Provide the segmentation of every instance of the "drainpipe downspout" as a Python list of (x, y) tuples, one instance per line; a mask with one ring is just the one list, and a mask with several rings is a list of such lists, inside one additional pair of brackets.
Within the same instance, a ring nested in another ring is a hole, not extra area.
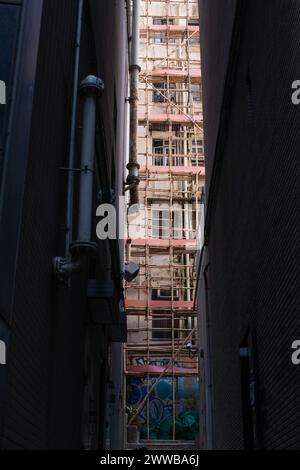
[(128, 48), (128, 63), (131, 64), (131, 47), (130, 47), (132, 36), (131, 38), (132, 33), (131, 20), (132, 22), (131, 15), (131, 0), (126, 0), (127, 19), (127, 30)]
[(81, 43), (82, 27), (84, 0), (78, 0), (78, 7), (76, 33), (73, 80), (72, 101), (69, 148), (68, 163), (66, 170), (68, 171), (67, 186), (66, 220), (65, 245), (65, 253), (64, 257), (54, 257), (52, 261), (54, 274), (59, 282), (63, 282), (69, 285), (70, 274), (80, 269), (81, 263), (77, 261), (73, 262), (70, 258), (70, 248), (73, 238), (73, 214), (74, 192), (75, 151), (76, 147), (76, 133), (77, 111), (78, 96), (79, 74)]
[(82, 27), (83, 9), (83, 4), (84, 0), (79, 0), (78, 5), (77, 27), (76, 34), (75, 50), (74, 73), (73, 83), (72, 100), (71, 125), (69, 150), (68, 167), (67, 202), (66, 227), (65, 250), (65, 259), (68, 259), (69, 255), (69, 248), (73, 238), (73, 204), (74, 182), (75, 147), (76, 145), (76, 130), (77, 108), (77, 99), (79, 79), (79, 66), (80, 60), (81, 38)]
[(138, 163), (137, 137), (138, 123), (138, 96), (139, 74), (141, 69), (139, 64), (140, 26), (140, 0), (133, 0), (132, 26), (131, 51), (131, 58), (130, 73), (131, 75), (130, 88), (130, 149), (129, 161), (127, 168), (129, 171), (126, 182), (130, 187), (130, 205), (138, 204), (139, 200), (138, 194), (139, 172), (140, 165)]
[(80, 191), (79, 196), (78, 239), (70, 245), (70, 253), (76, 258), (83, 255), (88, 256), (92, 255), (98, 247), (92, 240), (92, 221), (93, 199), (93, 187), (94, 171), (95, 149), (96, 125), (96, 119), (97, 97), (104, 91), (104, 84), (102, 80), (94, 76), (88, 76), (81, 84), (79, 90), (81, 96), (84, 102), (83, 107), (83, 123), (82, 138), (81, 161)]

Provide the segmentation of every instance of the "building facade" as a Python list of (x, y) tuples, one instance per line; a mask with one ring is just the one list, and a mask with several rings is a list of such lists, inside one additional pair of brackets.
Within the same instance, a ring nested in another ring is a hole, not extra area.
[(129, 219), (127, 258), (140, 266), (139, 276), (126, 287), (126, 306), (128, 329), (128, 339), (124, 351), (126, 402), (129, 424), (137, 427), (142, 441), (193, 441), (198, 433), (199, 424), (198, 403), (197, 317), (194, 304), (196, 284), (194, 266), (197, 247), (196, 236), (199, 223), (199, 210), (205, 172), (204, 163), (198, 5), (194, 0), (158, 1), (142, 0), (141, 5), (140, 34), (140, 68), (138, 118), (138, 157), (140, 182), (139, 187), (139, 214), (142, 219), (137, 224), (134, 213)]
[(206, 217), (203, 246), (200, 259), (198, 291), (201, 398), (201, 446), (205, 449), (299, 449), (300, 405), (299, 394), (300, 368), (292, 363), (293, 344), (299, 337), (299, 225), (299, 107), (292, 102), (292, 83), (300, 77), (299, 63), (300, 51), (298, 32), (300, 8), (298, 2), (271, 1), (200, 0), (204, 122), (206, 163)]
[[(124, 188), (127, 131), (128, 21), (124, 2), (108, 2), (100, 0), (24, 0), (4, 1), (0, 0), (0, 71), (1, 91), (5, 87), (6, 99), (1, 99), (0, 112), (1, 151), (0, 172), (0, 259), (0, 341), (6, 348), (6, 363), (0, 365), (0, 427), (1, 449), (98, 449), (107, 447), (122, 448), (122, 427), (113, 425), (116, 419), (120, 422), (122, 383), (121, 343), (126, 337), (123, 294), (124, 248), (120, 240), (101, 241), (96, 238), (96, 208), (101, 202), (115, 204)], [(78, 87), (90, 74), (103, 80), (94, 82), (91, 90), (89, 80), (81, 87), (82, 97), (78, 99)]]

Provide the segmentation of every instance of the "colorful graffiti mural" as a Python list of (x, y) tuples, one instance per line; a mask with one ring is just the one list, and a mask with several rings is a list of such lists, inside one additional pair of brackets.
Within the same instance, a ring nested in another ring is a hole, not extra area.
[[(141, 434), (141, 439), (162, 440), (173, 440), (173, 427), (175, 422), (175, 439), (193, 440), (198, 432), (199, 428), (199, 421), (197, 401), (199, 396), (197, 377), (176, 377), (174, 385), (175, 387), (175, 420), (173, 418), (173, 385), (171, 377), (164, 377), (159, 382), (150, 395), (148, 400), (144, 406), (139, 412), (135, 420)], [(127, 406), (129, 414), (134, 414), (141, 402), (156, 379), (155, 377), (149, 377), (149, 384), (147, 377), (127, 377)]]

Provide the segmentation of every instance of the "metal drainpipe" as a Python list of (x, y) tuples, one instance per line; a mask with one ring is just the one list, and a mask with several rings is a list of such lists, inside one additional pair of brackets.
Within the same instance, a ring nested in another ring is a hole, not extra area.
[(131, 26), (131, 0), (126, 0), (127, 19), (127, 28), (128, 46), (128, 63), (131, 64), (131, 51), (130, 49), (132, 29)]
[(69, 149), (68, 170), (67, 203), (66, 226), (65, 253), (65, 258), (69, 258), (69, 248), (73, 238), (73, 204), (74, 182), (75, 147), (76, 145), (76, 130), (77, 108), (77, 99), (79, 76), (79, 67), (80, 57), (81, 39), (83, 8), (83, 4), (84, 0), (79, 0), (78, 5), (77, 27), (76, 34), (75, 52), (74, 73), (72, 99), (72, 115), (71, 120), (70, 143)]
[(132, 27), (132, 37), (131, 60), (130, 71), (131, 75), (130, 92), (130, 150), (129, 161), (127, 168), (129, 171), (126, 182), (130, 187), (130, 205), (138, 204), (139, 200), (138, 192), (139, 176), (139, 170), (140, 166), (137, 161), (138, 154), (137, 149), (138, 112), (138, 89), (140, 68), (139, 61), (139, 51), (140, 39), (139, 35), (140, 29), (140, 0), (133, 0)]
[(92, 220), (93, 198), (94, 163), (95, 155), (96, 118), (97, 97), (104, 91), (104, 84), (102, 80), (94, 76), (89, 76), (81, 83), (79, 91), (81, 96), (84, 101), (83, 110), (83, 123), (82, 138), (81, 161), (80, 191), (79, 196), (78, 240), (71, 244), (70, 250), (73, 255), (89, 254), (89, 252), (95, 250), (95, 244), (91, 241), (92, 237)]

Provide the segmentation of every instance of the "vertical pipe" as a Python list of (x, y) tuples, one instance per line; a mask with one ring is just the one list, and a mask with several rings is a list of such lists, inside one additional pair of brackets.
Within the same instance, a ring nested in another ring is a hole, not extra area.
[(78, 235), (78, 240), (85, 240), (89, 241), (91, 238), (91, 233), (92, 211), (90, 209), (92, 205), (93, 189), (94, 156), (95, 150), (95, 133), (96, 111), (96, 105), (95, 96), (91, 95), (86, 97), (84, 105), (83, 131), (82, 152), (82, 164), (80, 182), (79, 214)]
[(139, 68), (139, 63), (140, 41), (139, 35), (140, 27), (140, 0), (133, 0), (133, 4), (132, 25), (132, 49), (131, 64), (133, 65), (137, 65)]
[(80, 84), (80, 93), (84, 100), (83, 119), (82, 144), (81, 155), (81, 169), (80, 184), (79, 205), (78, 238), (78, 242), (87, 242), (91, 241), (92, 220), (93, 188), (94, 168), (95, 146), (96, 124), (96, 105), (97, 95), (104, 90), (104, 85), (101, 79), (93, 76), (89, 76)]
[[(119, 50), (119, 62), (117, 67), (118, 83), (117, 103), (119, 111), (117, 116), (116, 137), (116, 157), (118, 164), (118, 171), (116, 188), (119, 194), (123, 195), (124, 169), (124, 153), (127, 154), (127, 145), (129, 130), (127, 131), (127, 105), (122, 98), (128, 95), (127, 73), (129, 61), (126, 56), (128, 45), (127, 47), (128, 34), (130, 30), (125, 24), (124, 19), (124, 12), (120, 9), (117, 14), (116, 22), (119, 30), (117, 37)], [(124, 353), (122, 343), (112, 343), (111, 350), (111, 356), (112, 379), (115, 389), (115, 402), (112, 406), (112, 413), (110, 429), (110, 448), (114, 450), (120, 450), (125, 448), (123, 441), (123, 436), (125, 432), (124, 425), (124, 418), (126, 407), (123, 408), (123, 396), (126, 396), (126, 387), (124, 383), (124, 370), (122, 357)], [(120, 251), (120, 261), (121, 269), (124, 273), (125, 267), (125, 243), (122, 225), (125, 221), (122, 214), (123, 210), (123, 202), (120, 201), (118, 207), (118, 215), (122, 217), (122, 221), (119, 228), (119, 247), (115, 247)], [(120, 285), (125, 289), (125, 283), (123, 278)], [(127, 21), (130, 16), (127, 12)]]
[(76, 129), (77, 107), (77, 99), (79, 75), (80, 50), (81, 46), (82, 17), (83, 17), (83, 0), (78, 0), (78, 9), (77, 24), (75, 48), (74, 75), (73, 81), (72, 104), (71, 126), (70, 135), (70, 140), (68, 164), (68, 174), (67, 197), (66, 231), (65, 246), (65, 257), (67, 258), (69, 254), (69, 249), (70, 245), (73, 240), (73, 204), (74, 182), (74, 175), (75, 151)]
[(137, 161), (137, 140), (138, 118), (138, 90), (140, 66), (139, 65), (140, 39), (139, 35), (140, 25), (140, 0), (133, 0), (132, 27), (132, 37), (131, 60), (130, 71), (131, 75), (130, 92), (130, 102), (131, 106), (130, 113), (130, 149), (129, 162), (127, 166), (129, 173), (127, 179), (127, 184), (131, 186), (130, 193), (130, 204), (138, 204), (138, 186), (139, 180), (138, 171), (140, 167)]
[(131, 23), (131, 0), (126, 0), (127, 25), (127, 29), (128, 47), (128, 55), (129, 65), (131, 62), (131, 47), (130, 49), (131, 39), (132, 30)]

